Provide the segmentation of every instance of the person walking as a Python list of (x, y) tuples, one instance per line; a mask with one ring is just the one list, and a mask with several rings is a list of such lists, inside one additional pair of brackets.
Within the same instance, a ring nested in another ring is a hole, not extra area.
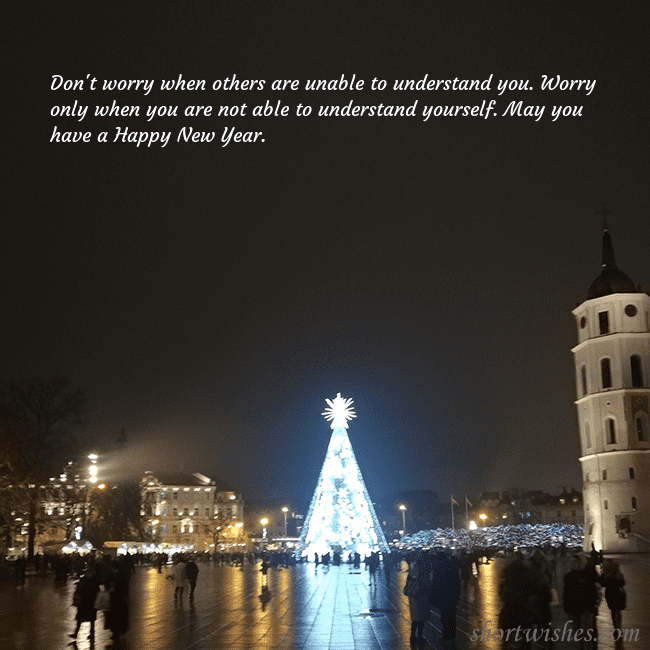
[(455, 556), (439, 552), (434, 558), (431, 569), (430, 606), (439, 609), (440, 613), (442, 632), (442, 647), (451, 647), (455, 644), (456, 632), (456, 621), (457, 607), (461, 591), (461, 566), (459, 561)]
[(193, 599), (196, 586), (197, 578), (199, 573), (199, 569), (195, 562), (191, 558), (186, 564), (186, 574), (187, 580), (189, 584), (190, 589), (189, 598)]
[(179, 555), (174, 558), (171, 575), (167, 577), (175, 583), (174, 600), (176, 600), (180, 597), (182, 599), (185, 583), (187, 579), (186, 566), (183, 556)]
[(626, 607), (626, 601), (625, 580), (620, 568), (619, 564), (608, 558), (604, 564), (604, 573), (600, 580), (600, 584), (605, 588), (605, 599), (611, 612), (612, 621), (614, 628), (620, 630), (622, 622), (622, 612)]
[(131, 574), (131, 566), (129, 561), (122, 558), (110, 562), (108, 578), (106, 586), (110, 594), (110, 608), (104, 613), (105, 621), (104, 627), (110, 630), (112, 634), (111, 639), (116, 641), (127, 632), (128, 628), (129, 606), (129, 590)]
[(411, 629), (410, 640), (412, 644), (425, 641), (424, 628), (430, 614), (429, 593), (431, 582), (429, 557), (426, 553), (422, 553), (416, 560), (412, 556), (409, 561), (409, 569), (406, 584), (404, 588), (404, 594), (408, 596), (409, 610), (411, 621)]
[(589, 637), (587, 641), (597, 639), (596, 617), (600, 598), (597, 582), (598, 577), (594, 567), (591, 563), (587, 566), (578, 554), (573, 559), (573, 568), (564, 577), (563, 609), (574, 623), (575, 629), (582, 629)]
[(94, 640), (95, 631), (94, 627), (97, 615), (95, 607), (95, 600), (100, 589), (100, 585), (93, 569), (91, 567), (80, 579), (75, 590), (73, 598), (73, 605), (77, 608), (76, 621), (76, 628), (73, 634), (68, 635), (72, 638), (76, 639), (82, 623), (85, 622), (90, 622), (90, 629), (88, 639)]

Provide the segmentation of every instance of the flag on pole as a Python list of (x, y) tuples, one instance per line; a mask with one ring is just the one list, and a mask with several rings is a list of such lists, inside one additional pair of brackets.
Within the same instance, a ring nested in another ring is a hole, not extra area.
[(454, 498), (452, 494), (451, 497), (451, 502), (455, 505), (459, 506), (460, 505)]
[(470, 505), (468, 506), (473, 507), (473, 504), (471, 503), (467, 497), (467, 495), (466, 497), (465, 495), (466, 505)]

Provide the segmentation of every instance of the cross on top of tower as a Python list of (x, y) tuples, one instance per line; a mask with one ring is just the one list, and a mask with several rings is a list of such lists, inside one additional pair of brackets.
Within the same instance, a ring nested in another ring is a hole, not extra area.
[(607, 207), (606, 203), (603, 202), (602, 207), (601, 209), (596, 211), (596, 214), (601, 215), (603, 218), (604, 230), (606, 231), (608, 230), (607, 221), (607, 217), (611, 214), (611, 210)]

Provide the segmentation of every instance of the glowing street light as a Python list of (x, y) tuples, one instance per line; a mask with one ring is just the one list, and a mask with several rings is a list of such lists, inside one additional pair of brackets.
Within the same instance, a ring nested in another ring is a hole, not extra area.
[(399, 508), (402, 512), (403, 524), (403, 531), (407, 530), (406, 529), (405, 524), (405, 513), (406, 509), (407, 509), (405, 505), (401, 504), (400, 506), (399, 504)]
[(285, 539), (287, 536), (287, 519), (288, 507), (284, 507), (283, 506), (282, 511), (284, 514), (284, 533)]
[(481, 513), (480, 516), (481, 521), (482, 519), (482, 526), (485, 526), (485, 521), (486, 523), (487, 516), (485, 513)]
[(98, 458), (97, 454), (88, 454), (88, 459), (90, 460), (91, 464), (89, 468), (90, 479), (89, 479), (91, 483), (97, 483), (97, 477), (98, 469), (96, 464)]

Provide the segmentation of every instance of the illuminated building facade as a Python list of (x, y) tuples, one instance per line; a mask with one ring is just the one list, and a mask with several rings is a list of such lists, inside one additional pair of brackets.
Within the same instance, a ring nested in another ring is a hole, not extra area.
[(244, 505), (241, 495), (228, 491), (218, 491), (214, 481), (199, 473), (186, 476), (157, 476), (147, 471), (141, 481), (142, 503), (142, 514), (147, 523), (147, 528), (155, 543), (174, 550), (212, 551), (232, 550), (244, 543), (243, 515)]
[(602, 272), (590, 287), (587, 299), (573, 311), (577, 323), (578, 345), (573, 349), (575, 364), (577, 396), (576, 402), (580, 437), (585, 526), (585, 551), (593, 545), (608, 552), (641, 552), (650, 550), (650, 438), (649, 417), (650, 381), (650, 297), (638, 289), (626, 274), (617, 268), (610, 234), (606, 226), (603, 237)]

